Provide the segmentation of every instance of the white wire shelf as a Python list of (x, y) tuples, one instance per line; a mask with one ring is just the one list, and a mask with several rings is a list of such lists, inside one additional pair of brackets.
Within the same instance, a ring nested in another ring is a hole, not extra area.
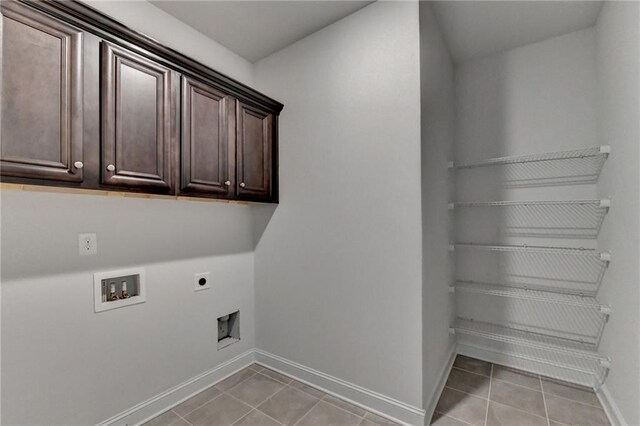
[(608, 306), (599, 304), (595, 298), (505, 287), (476, 283), (464, 283), (458, 282), (454, 288), (458, 316), (489, 323), (499, 324), (509, 328), (597, 347), (609, 317), (610, 310)]
[(495, 340), (536, 348), (552, 350), (560, 354), (565, 354), (599, 362), (606, 364), (608, 359), (600, 355), (592, 345), (554, 337), (517, 329), (505, 326), (467, 319), (461, 318), (457, 318), (455, 324), (455, 333), (475, 335)]
[(610, 307), (600, 303), (594, 297), (557, 293), (552, 292), (511, 287), (495, 284), (480, 283), (472, 281), (457, 281), (453, 287), (454, 291), (460, 291), (477, 293), (517, 299), (528, 300), (580, 307), (587, 309), (592, 309), (604, 316), (610, 315)]
[(490, 207), (513, 206), (553, 205), (591, 205), (608, 209), (610, 206), (610, 200), (606, 199), (597, 199), (593, 200), (571, 200), (549, 201), (538, 200), (520, 201), (502, 201), (480, 202), (461, 202), (448, 204), (451, 209), (461, 207)]
[(461, 162), (450, 162), (448, 167), (455, 170), (479, 168), (494, 166), (507, 166), (507, 169), (500, 178), (506, 185), (523, 186), (537, 186), (567, 184), (588, 183), (596, 182), (603, 166), (610, 152), (610, 146), (604, 146), (568, 151), (493, 158), (479, 161)]
[(610, 254), (592, 249), (518, 245), (489, 245), (466, 243), (457, 243), (450, 246), (450, 249), (460, 253), (456, 258), (456, 280), (466, 282), (480, 282), (508, 287), (582, 296), (595, 296), (597, 293), (611, 258)]
[(533, 201), (507, 201), (467, 202), (449, 203), (449, 209), (453, 210), (457, 209), (484, 208), (499, 209), (500, 213), (494, 214), (488, 219), (493, 220), (499, 220), (500, 227), (505, 235), (539, 237), (580, 238), (597, 238), (605, 217), (610, 207), (610, 200), (606, 199), (592, 200)]
[(515, 329), (505, 326), (462, 318), (457, 318), (450, 331), (456, 334), (459, 345), (466, 348), (479, 349), (478, 354), (494, 354), (497, 362), (543, 375), (597, 389), (606, 379), (611, 363), (610, 359), (599, 354), (595, 347), (552, 337)]
[(456, 243), (451, 247), (455, 250), (460, 249), (469, 249), (506, 252), (537, 253), (592, 257), (607, 263), (610, 261), (610, 253), (606, 252), (600, 252), (594, 249), (582, 248), (553, 247), (549, 246), (508, 245), (492, 245), (468, 243)]

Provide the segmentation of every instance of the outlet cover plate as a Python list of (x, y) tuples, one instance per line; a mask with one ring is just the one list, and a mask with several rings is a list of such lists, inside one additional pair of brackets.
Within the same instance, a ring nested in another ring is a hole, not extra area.
[[(201, 273), (195, 273), (194, 276), (194, 291), (200, 291), (210, 289), (210, 272), (203, 272)], [(203, 284), (202, 285), (200, 281), (204, 279), (205, 283)]]
[(78, 241), (79, 255), (83, 256), (90, 255), (97, 255), (97, 237), (95, 233), (82, 233), (78, 235)]

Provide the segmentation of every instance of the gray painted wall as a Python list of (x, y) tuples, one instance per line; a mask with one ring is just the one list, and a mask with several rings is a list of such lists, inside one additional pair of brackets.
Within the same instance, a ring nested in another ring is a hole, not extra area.
[(454, 312), (451, 298), (448, 289), (452, 279), (453, 259), (447, 249), (452, 236), (452, 221), (447, 206), (453, 195), (453, 174), (446, 168), (453, 155), (454, 121), (454, 105), (453, 66), (448, 52), (442, 39), (440, 30), (428, 2), (420, 2), (420, 11), (421, 128), (422, 211), (423, 289), (422, 300), (423, 342), (423, 390), (424, 406), (427, 411), (425, 421), (429, 424), (432, 410), (439, 397), (439, 382), (445, 371), (455, 340), (448, 332), (450, 321)]
[(612, 313), (601, 344), (601, 351), (612, 358), (612, 368), (606, 386), (629, 426), (640, 424), (640, 333), (640, 165), (640, 2), (605, 2), (596, 26), (598, 87), (599, 91), (599, 137), (603, 143), (610, 144), (612, 151), (598, 185), (598, 193), (612, 197), (612, 206), (603, 226), (598, 243), (612, 251), (612, 261), (605, 276), (599, 298), (612, 307)]
[(280, 151), (281, 200), (256, 249), (256, 327), (258, 348), (418, 407), (422, 405), (422, 384), (420, 156), (420, 100), (418, 3), (414, 2), (377, 2), (255, 64), (256, 86), (286, 104), (281, 118)]
[[(253, 250), (261, 222), (255, 222), (257, 207), (193, 201), (149, 200), (132, 198), (6, 191), (1, 193), (2, 303), (1, 307), (2, 363), (2, 424), (95, 424), (205, 371), (254, 346)], [(126, 24), (248, 84), (252, 83), (252, 65), (146, 2), (100, 2), (91, 4)], [(145, 266), (147, 274), (147, 303), (97, 314), (93, 312), (93, 272), (131, 266)], [(241, 342), (217, 353), (216, 318), (239, 308), (241, 312)], [(79, 257), (77, 235), (81, 232), (97, 232), (98, 254), (94, 257)], [(193, 273), (211, 271), (213, 290), (193, 293)]]

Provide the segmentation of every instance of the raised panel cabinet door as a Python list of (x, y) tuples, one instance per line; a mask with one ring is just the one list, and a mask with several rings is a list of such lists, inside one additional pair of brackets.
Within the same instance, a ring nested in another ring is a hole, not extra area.
[(230, 145), (229, 124), (232, 115), (229, 109), (232, 101), (227, 95), (211, 86), (184, 76), (182, 76), (182, 126), (181, 149), (181, 192), (192, 192), (213, 195), (224, 198), (232, 196), (235, 183), (233, 158), (235, 153), (234, 147)]
[(0, 173), (4, 176), (19, 177), (60, 181), (81, 182), (83, 178), (82, 101), (82, 57), (83, 39), (81, 31), (62, 22), (14, 2), (3, 2), (2, 73), (2, 115), (0, 161)]
[(137, 54), (103, 41), (101, 49), (101, 81), (102, 134), (101, 149), (101, 182), (105, 185), (111, 185), (143, 190), (171, 191), (173, 186), (171, 156), (172, 132), (172, 116), (171, 70)]
[(275, 161), (274, 148), (275, 126), (276, 122), (274, 114), (237, 101), (236, 119), (237, 123), (236, 135), (237, 139), (237, 193), (240, 198), (262, 200), (268, 201), (272, 198), (274, 179), (273, 173)]

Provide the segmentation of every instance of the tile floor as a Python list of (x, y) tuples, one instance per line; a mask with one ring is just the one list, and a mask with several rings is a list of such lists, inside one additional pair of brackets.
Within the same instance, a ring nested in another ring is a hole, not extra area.
[(495, 426), (499, 425), (510, 426), (599, 426), (610, 425), (594, 392), (584, 388), (580, 388), (527, 373), (467, 357), (458, 355), (436, 408), (436, 412), (432, 419), (431, 426)]
[(176, 406), (145, 424), (147, 426), (269, 426), (388, 426), (396, 424), (354, 405), (328, 395), (323, 392), (275, 372), (254, 364)]

